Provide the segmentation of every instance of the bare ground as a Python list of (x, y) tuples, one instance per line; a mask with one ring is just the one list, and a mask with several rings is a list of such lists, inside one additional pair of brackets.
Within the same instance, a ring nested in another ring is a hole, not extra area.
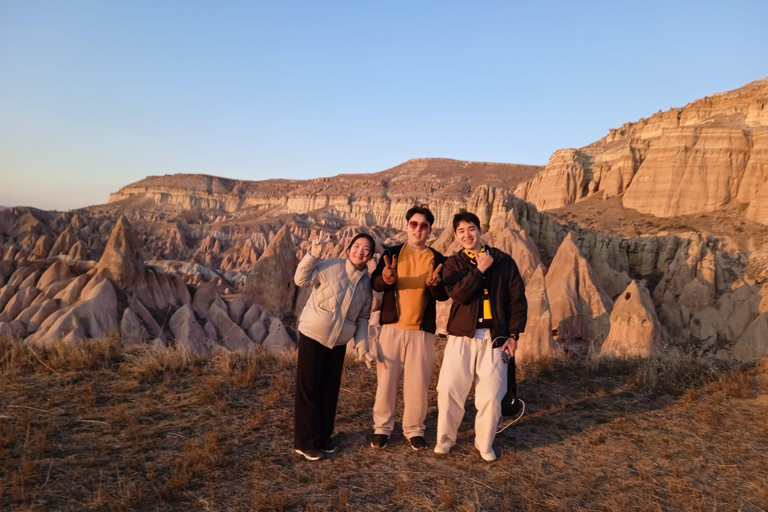
[[(341, 448), (328, 459), (309, 464), (292, 452), (292, 405), (295, 353), (277, 357), (263, 354), (247, 360), (227, 355), (198, 361), (172, 349), (123, 351), (107, 340), (80, 347), (34, 350), (19, 343), (0, 342), (0, 509), (9, 510), (491, 510), (768, 510), (768, 382), (768, 362), (748, 366), (688, 359), (637, 361), (557, 358), (521, 368), (519, 390), (531, 412), (497, 439), (498, 462), (486, 464), (473, 448), (471, 399), (457, 446), (446, 456), (411, 450), (398, 430), (385, 451), (370, 449), (371, 411), (375, 389), (375, 372), (348, 360), (342, 384), (336, 438)], [(429, 411), (427, 440), (433, 443), (437, 411), (435, 405)], [(436, 403), (433, 381), (431, 403)]]

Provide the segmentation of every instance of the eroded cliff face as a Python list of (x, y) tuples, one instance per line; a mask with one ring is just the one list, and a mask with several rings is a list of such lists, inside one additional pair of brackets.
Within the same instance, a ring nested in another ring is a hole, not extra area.
[[(457, 249), (449, 222), (461, 208), (478, 214), (488, 243), (513, 254), (529, 287), (530, 314), (526, 358), (540, 357), (556, 346), (586, 340), (598, 344), (609, 335), (606, 354), (646, 354), (661, 340), (688, 352), (749, 358), (768, 354), (764, 337), (768, 306), (768, 229), (747, 219), (768, 223), (768, 129), (765, 125), (765, 81), (623, 126), (592, 146), (555, 152), (546, 168), (437, 159), (415, 159), (380, 173), (305, 180), (242, 181), (199, 175), (153, 176), (119, 190), (110, 203), (64, 214), (17, 207), (0, 211), (0, 336), (35, 341), (79, 341), (117, 331), (123, 342), (179, 343), (198, 353), (227, 350), (249, 353), (258, 345), (273, 352), (292, 346), (292, 323), (308, 298), (308, 291), (291, 288), (292, 271), (314, 238), (332, 238), (322, 257), (343, 257), (349, 241), (360, 231), (373, 235), (378, 255), (384, 246), (404, 240), (405, 213), (412, 205), (426, 203), (436, 216), (432, 245), (447, 254)], [(611, 345), (634, 335), (634, 348)]]
[(110, 202), (148, 200), (158, 205), (167, 205), (184, 209), (219, 210), (232, 213), (246, 209), (267, 210), (270, 215), (289, 214), (305, 214), (322, 210), (331, 210), (346, 221), (352, 221), (371, 226), (376, 225), (402, 228), (405, 224), (405, 212), (415, 204), (428, 203), (436, 217), (435, 227), (440, 228), (447, 226), (455, 212), (462, 208), (477, 212), (483, 222), (490, 222), (493, 204), (500, 199), (498, 189), (506, 197), (509, 189), (534, 175), (541, 167), (524, 165), (458, 161), (446, 159), (415, 159), (383, 172), (372, 174), (348, 175), (310, 180), (270, 180), (255, 182), (232, 180), (202, 175), (171, 175), (150, 177), (125, 187), (110, 195)]
[(625, 207), (663, 218), (714, 211), (735, 201), (747, 206), (745, 217), (760, 223), (768, 225), (768, 209), (765, 205), (768, 192), (768, 79), (763, 79), (732, 91), (697, 100), (681, 108), (672, 109), (610, 131), (606, 137), (584, 148), (559, 150), (553, 154), (544, 170), (516, 188), (515, 195), (532, 203), (542, 210), (560, 208), (599, 193), (606, 199), (623, 193), (622, 202)]

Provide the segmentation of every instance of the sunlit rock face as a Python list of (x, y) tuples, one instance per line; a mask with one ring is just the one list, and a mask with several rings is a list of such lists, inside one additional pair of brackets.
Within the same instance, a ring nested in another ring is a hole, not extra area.
[(609, 313), (613, 304), (610, 298), (599, 286), (590, 265), (580, 252), (569, 233), (559, 248), (546, 276), (546, 284), (547, 294), (552, 314), (552, 325), (562, 339), (578, 339), (591, 340), (603, 337), (608, 333)]
[[(295, 265), (316, 238), (328, 239), (323, 258), (346, 257), (346, 248), (356, 233), (369, 233), (377, 243), (371, 271), (385, 246), (405, 241), (405, 214), (413, 205), (426, 204), (436, 216), (430, 244), (448, 256), (460, 248), (453, 236), (451, 217), (463, 209), (478, 215), (486, 242), (514, 256), (525, 282), (530, 316), (517, 353), (520, 361), (544, 357), (553, 350), (579, 348), (581, 340), (602, 342), (605, 353), (647, 355), (660, 346), (719, 356), (749, 358), (762, 354), (768, 293), (768, 145), (766, 79), (727, 93), (716, 95), (627, 124), (587, 147), (555, 151), (545, 167), (438, 159), (415, 159), (381, 172), (305, 180), (247, 181), (188, 174), (149, 177), (115, 192), (110, 203), (68, 212), (50, 212), (22, 206), (0, 210), (0, 338), (80, 342), (96, 336), (117, 336), (125, 344), (177, 345), (196, 353), (275, 351), (290, 349), (296, 339), (295, 322), (312, 290), (292, 288)], [(438, 332), (443, 332), (450, 304), (438, 304)], [(375, 310), (369, 336), (378, 336)]]
[(544, 210), (559, 208), (598, 194), (605, 198), (621, 195), (625, 207), (664, 218), (712, 211), (734, 202), (748, 206), (744, 214), (747, 218), (764, 224), (768, 224), (768, 210), (765, 199), (768, 195), (768, 79), (763, 79), (732, 91), (697, 100), (681, 108), (672, 109), (610, 131), (606, 137), (582, 148), (559, 150), (553, 154), (545, 168), (534, 177), (518, 186), (514, 194)]
[(610, 315), (610, 331), (601, 348), (601, 355), (608, 355), (618, 357), (649, 357), (660, 353), (664, 339), (663, 329), (657, 317), (654, 304), (651, 296), (644, 284), (633, 280), (619, 296), (616, 301)]

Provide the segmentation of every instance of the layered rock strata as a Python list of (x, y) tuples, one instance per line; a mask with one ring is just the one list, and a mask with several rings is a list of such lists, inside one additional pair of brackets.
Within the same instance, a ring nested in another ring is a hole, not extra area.
[(714, 211), (732, 202), (746, 205), (746, 218), (768, 225), (768, 212), (765, 199), (768, 195), (768, 79), (762, 79), (735, 90), (695, 101), (681, 108), (671, 109), (611, 131), (606, 137), (584, 148), (559, 150), (553, 154), (544, 170), (517, 187), (515, 195), (532, 203), (542, 210), (558, 208), (600, 193), (606, 198), (622, 194), (623, 206), (659, 217), (666, 217)]

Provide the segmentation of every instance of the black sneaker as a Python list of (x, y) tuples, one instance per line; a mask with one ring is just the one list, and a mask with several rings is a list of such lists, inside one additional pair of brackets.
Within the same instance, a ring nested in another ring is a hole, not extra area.
[(334, 453), (337, 449), (338, 446), (330, 439), (328, 439), (324, 441), (321, 441), (320, 447), (321, 451), (325, 453), (326, 454), (330, 454)]
[(498, 434), (502, 432), (507, 428), (521, 419), (525, 412), (525, 403), (520, 399), (515, 399), (508, 407), (505, 411), (503, 407), (503, 415), (499, 422), (496, 433)]
[(311, 461), (316, 461), (324, 457), (322, 450), (314, 448), (304, 450), (295, 449), (295, 453), (303, 456), (306, 460)]
[(409, 439), (411, 448), (418, 451), (427, 449), (428, 444), (423, 436), (414, 436)]
[(371, 441), (371, 447), (375, 448), (380, 449), (386, 448), (389, 436), (382, 434), (374, 434)]

